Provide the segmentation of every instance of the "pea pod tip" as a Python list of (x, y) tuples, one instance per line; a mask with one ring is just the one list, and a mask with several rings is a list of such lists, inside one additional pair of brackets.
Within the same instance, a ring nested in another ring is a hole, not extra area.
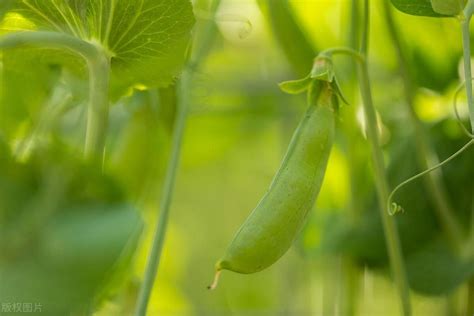
[(213, 282), (212, 283), (212, 284), (207, 287), (209, 291), (210, 290), (213, 290), (217, 288), (221, 272), (223, 271), (221, 270), (216, 270), (216, 271)]

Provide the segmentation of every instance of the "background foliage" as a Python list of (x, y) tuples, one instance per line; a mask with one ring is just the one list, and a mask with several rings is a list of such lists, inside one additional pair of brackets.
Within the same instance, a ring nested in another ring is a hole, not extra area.
[[(224, 273), (219, 288), (212, 293), (205, 289), (212, 278), (214, 264), (232, 236), (270, 184), (298, 120), (305, 110), (305, 97), (284, 95), (276, 83), (308, 74), (314, 52), (328, 47), (349, 45), (351, 7), (348, 0), (288, 1), (242, 0), (224, 0), (219, 8), (217, 20), (218, 36), (202, 69), (195, 73), (189, 116), (163, 259), (150, 304), (149, 315), (273, 315), (277, 314), (326, 315), (399, 315), (397, 300), (387, 272), (387, 259), (371, 173), (353, 65), (343, 59), (335, 67), (350, 105), (341, 107), (337, 139), (322, 190), (311, 217), (295, 246), (277, 264), (256, 275)], [(61, 31), (96, 37), (114, 53), (111, 119), (108, 135), (104, 174), (96, 164), (85, 165), (73, 157), (83, 141), (87, 80), (83, 63), (66, 54), (24, 49), (1, 53), (0, 127), (1, 145), (0, 214), (1, 280), (0, 296), (4, 302), (18, 290), (26, 301), (52, 301), (74, 283), (73, 297), (66, 296), (56, 312), (68, 311), (71, 305), (97, 300), (100, 306), (95, 315), (129, 315), (133, 309), (151, 241), (167, 161), (176, 106), (174, 79), (185, 59), (184, 51), (194, 19), (188, 1), (158, 1), (161, 5), (144, 10), (152, 1), (135, 1), (114, 15), (112, 29), (122, 36), (106, 36), (103, 23), (112, 1), (105, 1), (102, 8), (94, 7), (103, 1), (91, 1), (89, 12), (75, 11), (74, 1), (67, 1), (69, 16), (56, 15), (58, 21), (41, 20), (41, 10), (58, 12), (52, 7), (65, 1), (29, 1), (0, 3), (0, 13), (7, 8), (0, 33), (73, 24), (78, 15), (91, 23)], [(420, 179), (399, 193), (396, 199), (406, 211), (397, 218), (413, 296), (415, 315), (461, 315), (467, 299), (465, 283), (474, 277), (473, 152), (472, 148), (440, 174), (467, 240), (465, 257), (456, 256), (433, 212), (433, 205)], [(394, 10), (395, 23), (404, 40), (410, 73), (417, 88), (413, 104), (439, 157), (443, 159), (467, 142), (452, 114), (451, 99), (459, 80), (462, 50), (460, 30), (454, 19), (436, 19), (425, 16), (440, 16), (425, 5), (414, 12), (425, 17), (411, 16)], [(375, 102), (379, 112), (381, 136), (389, 165), (389, 176), (392, 187), (420, 170), (416, 161), (412, 127), (409, 123), (396, 56), (383, 18), (381, 1), (373, 1), (370, 40), (370, 66)], [(41, 200), (63, 210), (39, 230), (41, 238), (24, 241), (20, 236), (35, 236), (30, 213)], [(116, 270), (99, 300), (87, 294), (104, 281), (99, 277), (113, 264)], [(207, 1), (194, 2), (194, 12), (198, 24), (206, 20)], [(52, 175), (44, 185), (42, 173), (55, 174), (64, 170), (77, 172), (59, 184)], [(30, 296), (25, 289), (30, 284), (43, 284), (44, 297)], [(52, 274), (43, 268), (60, 265), (67, 273)], [(61, 201), (49, 201), (59, 193), (59, 187), (68, 192)], [(407, 1), (393, 1), (397, 8), (407, 12)], [(133, 254), (120, 248), (125, 243), (138, 250)], [(463, 118), (467, 118), (465, 100), (460, 100)], [(10, 209), (22, 209), (24, 213), (10, 214)], [(90, 240), (77, 240), (77, 235), (86, 235)], [(364, 163), (354, 166), (351, 157)], [(171, 28), (181, 20), (182, 29)], [(127, 21), (138, 21), (129, 29)], [(25, 158), (13, 162), (12, 155)]]

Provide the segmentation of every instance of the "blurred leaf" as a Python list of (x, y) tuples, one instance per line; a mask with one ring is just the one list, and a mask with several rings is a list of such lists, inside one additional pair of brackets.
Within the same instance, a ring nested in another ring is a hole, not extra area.
[(9, 10), (11, 5), (13, 1), (14, 0), (2, 0), (0, 3), (0, 22), (3, 18), (5, 13)]
[(2, 53), (3, 59), (2, 76), (0, 92), (0, 121), (2, 126), (2, 130), (9, 140), (19, 130), (20, 124), (25, 122), (29, 124), (38, 116), (40, 110), (49, 97), (52, 90), (57, 81), (60, 74), (58, 67), (46, 63), (38, 62), (37, 56), (32, 55), (24, 50), (19, 50), (15, 51), (7, 51)]
[(132, 205), (99, 205), (83, 206), (63, 211), (52, 219), (43, 230), (40, 244), (39, 255), (42, 263), (59, 271), (73, 273), (85, 281), (90, 278), (102, 278), (113, 266), (126, 248), (128, 243), (136, 244), (142, 224), (140, 217)]
[(82, 161), (81, 155), (74, 155), (62, 144), (43, 149), (38, 148), (26, 163), (19, 163), (8, 157), (2, 160), (5, 164), (0, 165), (0, 254), (0, 302), (33, 302), (42, 303), (41, 312), (50, 315), (62, 315), (90, 311), (104, 296), (109, 285), (119, 279), (126, 271), (136, 246), (142, 226), (142, 221), (136, 209), (125, 201), (125, 197), (112, 178), (102, 172), (100, 164)]
[[(112, 87), (116, 92), (136, 85), (155, 86), (165, 86), (171, 83), (183, 65), (186, 50), (194, 20), (191, 3), (187, 0), (176, 0), (172, 1), (160, 0), (144, 0), (136, 1), (124, 0), (88, 1), (78, 0), (69, 1), (63, 0), (42, 1), (34, 0), (24, 0), (15, 2), (14, 11), (33, 21), (39, 29), (65, 33), (101, 45), (105, 52), (111, 57), (112, 69)], [(67, 58), (74, 68), (75, 61)], [(56, 57), (65, 60), (64, 56)]]
[(473, 258), (467, 259), (458, 258), (447, 245), (441, 242), (435, 242), (428, 245), (419, 251), (406, 258), (406, 266), (408, 279), (412, 289), (421, 293), (432, 295), (445, 295), (450, 293), (459, 287), (464, 282), (470, 278), (474, 273), (474, 262)]
[(298, 76), (304, 76), (310, 71), (313, 60), (317, 53), (309, 39), (303, 31), (296, 18), (287, 0), (280, 0), (276, 1), (270, 0), (259, 0), (258, 3), (265, 15), (273, 33), (291, 65)]
[(432, 7), (435, 12), (444, 15), (452, 15), (452, 16), (460, 14), (464, 8), (466, 4), (467, 0), (431, 0)]
[[(439, 14), (441, 13), (435, 11), (432, 6), (431, 0), (391, 0), (393, 5), (399, 10), (405, 13), (412, 15), (420, 16), (439, 17), (445, 17), (449, 15), (443, 14)], [(451, 0), (439, 0), (442, 1), (453, 1)]]
[(158, 186), (161, 180), (167, 160), (169, 135), (166, 129), (167, 118), (163, 118), (165, 112), (170, 110), (172, 99), (161, 98), (157, 91), (136, 91), (131, 97), (124, 101), (127, 108), (132, 109), (127, 123), (120, 133), (117, 146), (112, 155), (111, 167), (118, 180), (134, 200), (145, 198), (152, 198), (154, 202), (159, 193)]

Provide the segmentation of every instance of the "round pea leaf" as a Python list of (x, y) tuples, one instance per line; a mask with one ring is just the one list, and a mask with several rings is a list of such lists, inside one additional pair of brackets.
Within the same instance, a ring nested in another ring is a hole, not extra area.
[[(446, 17), (451, 15), (442, 14), (434, 10), (432, 5), (431, 0), (391, 0), (393, 5), (399, 10), (403, 12), (408, 14), (417, 16), (440, 17)], [(447, 1), (445, 0), (439, 0), (442, 1)]]
[(465, 6), (467, 1), (465, 0), (431, 0), (432, 7), (434, 11), (440, 14), (447, 15), (457, 15), (461, 13)]
[[(23, 23), (20, 29), (31, 30), (43, 30), (63, 33), (74, 36), (91, 43), (101, 46), (111, 59), (112, 71), (112, 89), (116, 91), (136, 86), (166, 86), (171, 83), (180, 70), (184, 62), (186, 50), (194, 20), (191, 4), (189, 0), (55, 0), (48, 1), (37, 0), (17, 0), (14, 4), (11, 13), (18, 15), (33, 23)], [(19, 29), (17, 24), (15, 30)]]

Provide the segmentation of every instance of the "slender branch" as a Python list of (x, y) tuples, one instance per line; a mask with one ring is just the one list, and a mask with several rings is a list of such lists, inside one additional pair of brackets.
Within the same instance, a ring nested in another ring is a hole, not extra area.
[[(158, 217), (152, 247), (148, 257), (146, 269), (142, 286), (140, 290), (135, 313), (136, 316), (145, 316), (147, 311), (148, 304), (153, 288), (159, 267), (162, 252), (169, 219), (170, 208), (173, 195), (175, 181), (180, 159), (182, 144), (190, 100), (190, 91), (194, 71), (205, 58), (214, 38), (215, 25), (213, 19), (209, 19), (203, 27), (199, 44), (191, 53), (184, 69), (178, 85), (178, 113), (175, 120), (173, 134), (171, 154), (163, 188), (159, 207), (160, 213)], [(210, 10), (214, 17), (221, 0), (214, 0), (211, 5)]]
[[(342, 125), (345, 131), (344, 143), (349, 165), (350, 189), (350, 196), (348, 201), (349, 217), (352, 221), (356, 222), (361, 213), (362, 208), (359, 187), (359, 174), (366, 162), (359, 154), (361, 142), (364, 141), (358, 132), (358, 126), (356, 120), (355, 107), (347, 107), (343, 115), (348, 118), (343, 120), (347, 123)], [(360, 269), (354, 259), (349, 255), (345, 255), (341, 257), (343, 279), (342, 292), (340, 305), (342, 314), (348, 316), (356, 315), (357, 308), (359, 304), (359, 289), (361, 273)], [(348, 36), (347, 40), (348, 46), (356, 52), (359, 48), (360, 13), (359, 6), (359, 0), (351, 0), (350, 4), (348, 29), (347, 30)], [(357, 98), (356, 93), (356, 72), (357, 63), (353, 62), (348, 65), (350, 72), (351, 94), (353, 98)]]
[(331, 57), (334, 55), (346, 55), (354, 58), (360, 63), (364, 63), (365, 59), (364, 55), (358, 52), (351, 48), (345, 47), (333, 47), (335, 48), (330, 48), (323, 51), (318, 55), (323, 56)]
[(169, 216), (169, 212), (175, 184), (176, 174), (179, 164), (184, 131), (186, 123), (189, 102), (188, 97), (191, 80), (191, 73), (189, 69), (185, 69), (180, 80), (179, 85), (178, 113), (174, 125), (171, 154), (163, 188), (160, 206), (160, 213), (158, 217), (156, 230), (151, 250), (149, 255), (143, 283), (140, 292), (135, 315), (145, 315), (157, 273), (161, 257), (166, 231)]
[(470, 31), (469, 29), (471, 17), (470, 15), (465, 17), (465, 19), (461, 22), (462, 40), (463, 44), (464, 66), (464, 70), (466, 82), (466, 91), (469, 110), (470, 115), (471, 129), (474, 134), (474, 108), (473, 89), (472, 80), (469, 80), (469, 78), (472, 78), (471, 63), (470, 42)]
[(0, 49), (9, 49), (23, 47), (35, 47), (68, 50), (83, 58), (87, 63), (89, 70), (89, 99), (88, 118), (85, 149), (84, 151), (86, 158), (101, 153), (105, 145), (105, 140), (108, 116), (108, 102), (110, 63), (104, 52), (97, 46), (72, 36), (55, 32), (33, 32), (29, 31), (8, 34), (0, 38)]
[[(403, 86), (403, 91), (405, 100), (404, 104), (406, 108), (411, 125), (414, 127), (414, 139), (416, 146), (417, 159), (421, 169), (427, 169), (429, 165), (437, 163), (436, 158), (436, 154), (416, 113), (413, 106), (413, 101), (416, 88), (413, 82), (408, 68), (406, 55), (405, 56), (401, 37), (396, 27), (392, 12), (391, 5), (388, 0), (382, 0), (385, 20), (387, 25), (389, 36), (395, 49), (398, 65)], [(438, 218), (438, 220), (446, 235), (455, 249), (460, 250), (462, 242), (462, 230), (460, 225), (449, 202), (446, 191), (440, 178), (441, 173), (431, 173), (426, 176), (425, 185), (430, 195), (434, 202), (434, 210)]]
[[(386, 176), (382, 150), (380, 145), (378, 133), (378, 127), (375, 108), (373, 103), (367, 63), (359, 63), (359, 69), (358, 74), (359, 78), (360, 90), (363, 102), (365, 118), (367, 123), (367, 135), (372, 148), (372, 157), (375, 176), (375, 181), (381, 217), (385, 234), (387, 247), (393, 275), (395, 282), (397, 286), (403, 309), (403, 314), (407, 316), (411, 315), (411, 308), (408, 284), (405, 269), (398, 232), (394, 219), (389, 216), (385, 206), (388, 199), (389, 189), (388, 181)], [(369, 0), (364, 0), (364, 20), (360, 53), (363, 57), (367, 55), (368, 45), (368, 36), (370, 16), (369, 11)]]
[(108, 125), (109, 107), (109, 90), (110, 68), (110, 61), (105, 54), (99, 54), (94, 58), (88, 60), (89, 76), (89, 102), (87, 124), (85, 147), (84, 152), (86, 157), (91, 157), (97, 155), (102, 155), (105, 148), (106, 134)]
[(48, 48), (68, 50), (76, 54), (82, 56), (85, 60), (94, 59), (98, 52), (97, 49), (94, 45), (72, 36), (61, 33), (54, 32), (32, 31), (27, 31), (25, 32), (18, 32), (5, 35), (0, 38), (0, 49), (9, 49), (23, 47), (33, 47)]

